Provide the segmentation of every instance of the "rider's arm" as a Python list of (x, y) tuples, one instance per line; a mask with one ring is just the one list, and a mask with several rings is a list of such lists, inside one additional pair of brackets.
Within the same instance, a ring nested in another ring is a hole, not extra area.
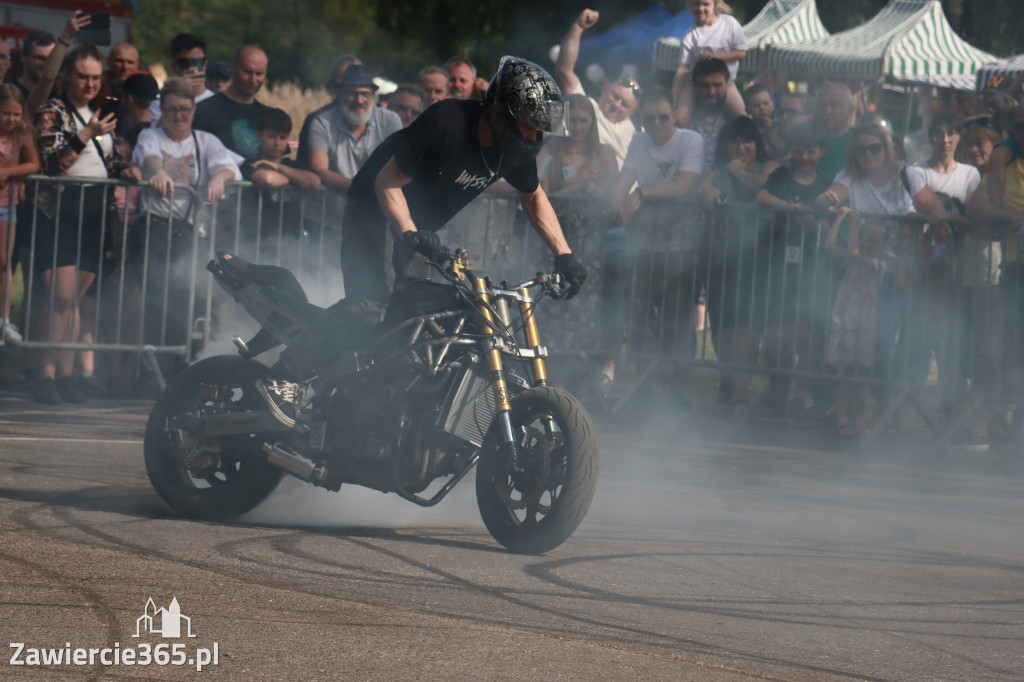
[(412, 181), (399, 167), (395, 159), (391, 158), (384, 166), (378, 174), (375, 183), (375, 191), (382, 211), (392, 227), (399, 236), (408, 231), (417, 231), (402, 189), (405, 185)]
[(557, 217), (543, 189), (539, 185), (532, 193), (522, 192), (518, 193), (522, 207), (527, 218), (538, 234), (555, 255), (567, 254), (572, 253), (563, 233)]

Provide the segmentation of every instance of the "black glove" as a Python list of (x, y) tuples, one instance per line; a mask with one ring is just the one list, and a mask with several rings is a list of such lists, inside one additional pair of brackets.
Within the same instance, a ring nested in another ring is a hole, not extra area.
[(438, 263), (442, 263), (446, 260), (447, 250), (442, 244), (440, 239), (435, 232), (407, 231), (403, 233), (403, 242), (406, 247), (423, 255), (429, 260)]
[(556, 255), (555, 260), (555, 271), (563, 276), (570, 286), (567, 294), (567, 298), (572, 298), (577, 294), (580, 288), (586, 280), (587, 276), (586, 268), (579, 262), (573, 254), (566, 254)]

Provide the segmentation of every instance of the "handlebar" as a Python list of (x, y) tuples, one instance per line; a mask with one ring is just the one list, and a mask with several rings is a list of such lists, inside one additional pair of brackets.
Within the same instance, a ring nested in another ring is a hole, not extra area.
[[(571, 286), (560, 273), (552, 273), (538, 272), (534, 278), (513, 286), (504, 286), (499, 289), (515, 292), (520, 289), (540, 286), (544, 293), (557, 300), (563, 300), (568, 298), (574, 293)], [(440, 252), (443, 261), (439, 263), (427, 260), (441, 271), (445, 278), (457, 283), (465, 280), (465, 272), (472, 269), (468, 259), (468, 254), (465, 249), (460, 247), (454, 251), (442, 245)]]

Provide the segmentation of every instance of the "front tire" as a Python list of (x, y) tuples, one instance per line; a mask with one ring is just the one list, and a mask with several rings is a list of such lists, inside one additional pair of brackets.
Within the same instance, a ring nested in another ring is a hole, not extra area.
[(258, 434), (199, 437), (192, 436), (186, 426), (206, 414), (265, 409), (254, 387), (255, 382), (265, 375), (267, 368), (258, 362), (233, 356), (218, 356), (201, 361), (189, 367), (174, 379), (156, 401), (147, 424), (144, 443), (145, 465), (153, 488), (167, 504), (185, 516), (209, 519), (231, 519), (253, 509), (273, 491), (281, 480), (283, 472), (269, 464), (260, 448), (262, 440)]
[(556, 547), (569, 538), (583, 520), (596, 490), (599, 462), (599, 449), (592, 421), (580, 402), (567, 392), (551, 387), (530, 388), (511, 399), (511, 417), (519, 465), (518, 470), (501, 446), (500, 430), (493, 427), (484, 444), (477, 471), (476, 488), (478, 507), (485, 525), (495, 540), (513, 552), (538, 555)]

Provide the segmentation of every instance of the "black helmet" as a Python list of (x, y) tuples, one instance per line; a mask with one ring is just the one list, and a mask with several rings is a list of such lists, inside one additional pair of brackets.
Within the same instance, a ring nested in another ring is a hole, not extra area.
[[(543, 68), (532, 62), (517, 57), (504, 56), (483, 97), (484, 115), (491, 129), (495, 144), (506, 159), (514, 163), (535, 159), (540, 150), (544, 133), (564, 136), (568, 134), (567, 124), (568, 104), (564, 101), (560, 90), (554, 80)], [(536, 141), (525, 140), (519, 131), (516, 122), (525, 124), (539, 131)]]

